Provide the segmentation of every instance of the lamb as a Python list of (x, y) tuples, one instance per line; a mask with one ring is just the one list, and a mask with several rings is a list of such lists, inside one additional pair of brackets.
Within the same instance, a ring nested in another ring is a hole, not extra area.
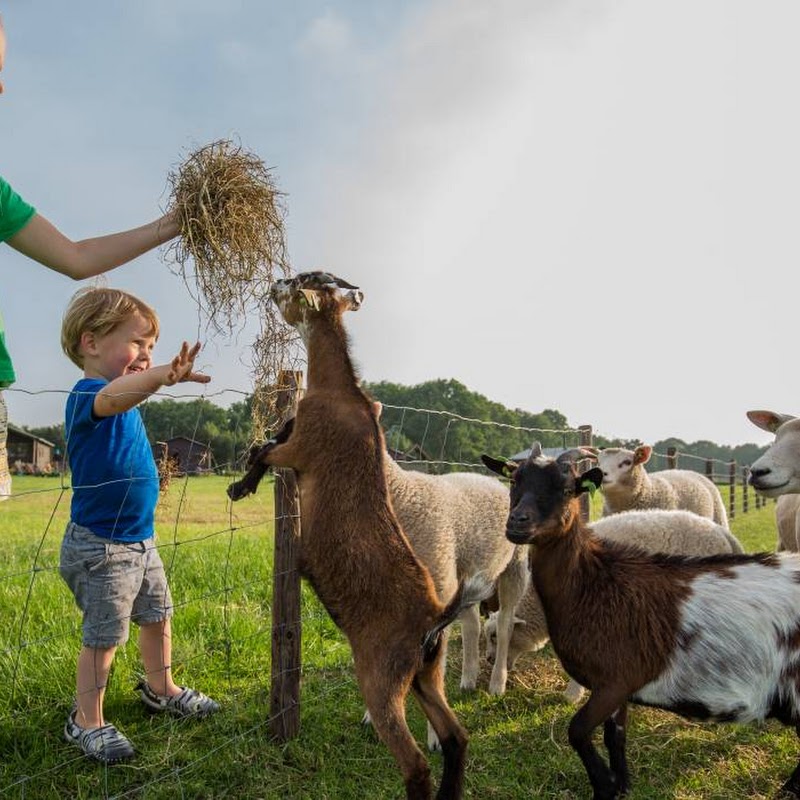
[[(473, 473), (456, 473), (432, 475), (406, 470), (387, 457), (386, 470), (391, 502), (398, 519), (415, 553), (430, 571), (440, 598), (452, 596), (460, 580), (479, 574), (496, 583), (499, 609), (495, 614), (496, 650), (506, 655), (513, 624), (514, 610), (528, 586), (527, 547), (514, 545), (504, 537), (508, 498), (506, 488), (494, 478)], [(480, 617), (478, 605), (472, 605), (461, 614), (463, 656), (461, 689), (476, 689), (479, 670)], [(506, 658), (495, 660), (489, 684), (490, 694), (504, 694), (507, 680)]]
[[(488, 467), (511, 478), (507, 537), (515, 543), (529, 543), (531, 578), (542, 602), (553, 648), (570, 676), (590, 689), (591, 695), (569, 722), (568, 740), (582, 761), (597, 800), (611, 800), (625, 794), (631, 786), (625, 751), (628, 702), (654, 706), (689, 717), (724, 722), (750, 722), (772, 717), (797, 729), (800, 719), (800, 556), (793, 554), (727, 554), (701, 557), (649, 554), (640, 549), (602, 539), (580, 519), (579, 495), (603, 485), (603, 470), (595, 467), (580, 476), (572, 459), (586, 455), (568, 452), (557, 459), (544, 458), (536, 447), (523, 465), (484, 457)], [(602, 723), (609, 759), (607, 764), (592, 743), (592, 732)], [(783, 791), (800, 798), (800, 762), (783, 786)]]
[(391, 508), (385, 474), (385, 441), (369, 398), (361, 391), (351, 359), (341, 315), (360, 306), (363, 296), (358, 288), (327, 273), (311, 272), (274, 282), (271, 294), (285, 320), (302, 334), (308, 353), (307, 389), (294, 417), (277, 436), (262, 448), (249, 472), (227, 490), (233, 501), (251, 494), (270, 467), (292, 468), (298, 475), (302, 534), (299, 543), (299, 569), (312, 585), (325, 608), (350, 641), (358, 683), (377, 733), (394, 757), (403, 775), (407, 799), (428, 800), (431, 796), (430, 767), (407, 726), (404, 700), (411, 689), (442, 744), (444, 767), (437, 798), (462, 798), (467, 734), (448, 705), (444, 692), (442, 630), (468, 606), (486, 597), (492, 585), (478, 578), (463, 583), (447, 605), (439, 600), (429, 572), (414, 554)]
[[(638, 546), (649, 552), (699, 556), (721, 553), (744, 553), (742, 545), (728, 529), (692, 512), (680, 510), (621, 511), (592, 523), (593, 532), (605, 540)], [(516, 660), (524, 653), (541, 649), (548, 641), (547, 627), (541, 602), (534, 587), (530, 586), (517, 607), (514, 620), (515, 626), (508, 649), (508, 670), (513, 669)], [(494, 663), (496, 648), (496, 612), (491, 612), (484, 626), (487, 659)], [(571, 702), (578, 702), (583, 695), (583, 687), (570, 679), (563, 695)]]
[(706, 476), (690, 470), (670, 469), (649, 475), (643, 466), (651, 458), (652, 448), (646, 445), (641, 445), (632, 450), (621, 448), (591, 449), (603, 474), (604, 515), (632, 509), (684, 509), (709, 518), (728, 528), (727, 514), (718, 488)]

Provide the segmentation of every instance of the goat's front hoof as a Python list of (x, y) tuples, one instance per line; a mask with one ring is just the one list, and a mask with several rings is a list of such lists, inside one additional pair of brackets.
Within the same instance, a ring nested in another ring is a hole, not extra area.
[(229, 485), (226, 491), (229, 498), (235, 502), (251, 494), (251, 490), (245, 485), (243, 481), (238, 481)]

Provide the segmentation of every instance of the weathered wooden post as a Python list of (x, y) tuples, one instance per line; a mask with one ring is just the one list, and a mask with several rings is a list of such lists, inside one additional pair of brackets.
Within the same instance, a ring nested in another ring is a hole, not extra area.
[(742, 490), (742, 513), (748, 513), (749, 496), (748, 485), (748, 475), (749, 471), (748, 467), (744, 466), (741, 468)]
[[(294, 471), (290, 469), (276, 469), (274, 489), (275, 509), (271, 661), (270, 728), (273, 735), (282, 742), (297, 736), (300, 727), (299, 696), (301, 661), (300, 580), (297, 564), (299, 551), (300, 521), (299, 499)], [(302, 383), (302, 371), (281, 371), (278, 380), (277, 410), (282, 422), (294, 414)]]
[(674, 446), (669, 446), (667, 452), (667, 469), (676, 469), (678, 461), (677, 450)]
[(730, 488), (729, 505), (729, 519), (733, 519), (735, 516), (735, 502), (736, 480), (736, 462), (732, 460), (729, 463), (729, 484)]
[(707, 478), (713, 482), (713, 466), (712, 459), (707, 458), (705, 462), (705, 474)]
[[(581, 425), (578, 427), (579, 437), (579, 445), (582, 447), (588, 447), (592, 446), (593, 436), (591, 425)], [(579, 497), (581, 516), (584, 522), (588, 522), (590, 518), (591, 500), (591, 495), (587, 492), (585, 492)], [(588, 460), (583, 460), (578, 463), (579, 472), (584, 472), (588, 467)]]

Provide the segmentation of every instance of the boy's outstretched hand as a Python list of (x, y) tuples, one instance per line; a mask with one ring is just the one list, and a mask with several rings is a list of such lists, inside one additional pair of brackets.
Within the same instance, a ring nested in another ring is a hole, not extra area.
[(191, 348), (185, 340), (178, 355), (172, 360), (168, 374), (163, 384), (169, 386), (179, 382), (191, 382), (206, 383), (210, 382), (211, 377), (202, 373), (193, 371), (195, 359), (199, 353), (201, 348), (200, 342), (196, 342)]

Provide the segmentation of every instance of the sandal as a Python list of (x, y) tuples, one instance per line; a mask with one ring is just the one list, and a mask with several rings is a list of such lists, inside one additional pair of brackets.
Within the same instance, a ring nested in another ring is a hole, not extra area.
[(80, 748), (87, 757), (105, 764), (113, 764), (131, 759), (134, 755), (134, 748), (129, 740), (110, 723), (97, 728), (83, 728), (77, 724), (75, 717), (78, 710), (73, 710), (69, 715), (64, 728), (64, 736), (66, 740)]
[(202, 718), (214, 713), (219, 710), (219, 704), (199, 691), (185, 687), (181, 687), (182, 691), (178, 695), (171, 697), (156, 694), (143, 678), (137, 685), (136, 689), (140, 692), (141, 701), (153, 712), (164, 712), (179, 718)]

